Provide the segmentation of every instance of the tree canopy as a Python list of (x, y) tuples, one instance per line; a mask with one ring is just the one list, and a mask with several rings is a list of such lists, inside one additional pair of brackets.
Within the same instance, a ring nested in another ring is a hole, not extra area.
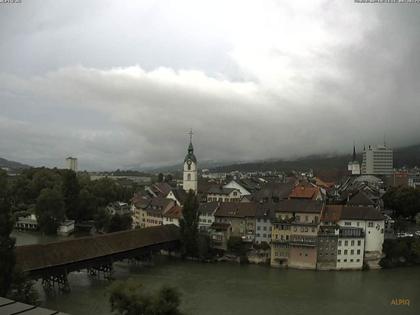
[(182, 252), (184, 256), (194, 257), (198, 257), (198, 237), (199, 211), (198, 213), (199, 204), (198, 200), (194, 192), (190, 190), (187, 195), (183, 208), (182, 216), (180, 220), (180, 228), (182, 248)]
[(420, 210), (420, 190), (414, 188), (408, 187), (392, 187), (384, 194), (383, 199), (385, 208), (392, 209), (396, 217), (409, 217), (413, 218)]
[(117, 314), (124, 315), (183, 315), (179, 308), (180, 308), (181, 301), (179, 292), (175, 289), (170, 287), (164, 287), (151, 294), (148, 290), (147, 292), (141, 284), (130, 281), (116, 281), (111, 287), (109, 300), (111, 305), (111, 310)]

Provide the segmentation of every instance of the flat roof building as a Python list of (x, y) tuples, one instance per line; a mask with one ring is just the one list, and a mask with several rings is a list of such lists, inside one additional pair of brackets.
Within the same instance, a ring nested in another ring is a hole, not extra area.
[(368, 148), (364, 148), (363, 153), (363, 157), (361, 173), (363, 174), (380, 175), (392, 175), (393, 171), (393, 150), (385, 145), (379, 145), (373, 146), (369, 145)]

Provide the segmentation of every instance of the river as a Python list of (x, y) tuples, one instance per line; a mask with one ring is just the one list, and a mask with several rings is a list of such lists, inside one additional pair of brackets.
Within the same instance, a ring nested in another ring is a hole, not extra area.
[[(373, 271), (308, 271), (275, 269), (265, 266), (231, 264), (227, 263), (207, 264), (182, 261), (162, 258), (156, 259), (153, 267), (138, 267), (122, 263), (114, 263), (114, 278), (119, 279), (128, 279), (141, 283), (145, 288), (153, 290), (164, 285), (176, 286), (182, 294), (182, 309), (188, 314), (206, 315), (215, 314), (231, 315), (278, 314), (353, 314), (420, 314), (420, 267), (415, 267)], [(37, 283), (44, 306), (74, 315), (111, 314), (107, 294), (110, 282), (89, 278), (85, 272), (73, 273), (69, 276), (72, 293), (46, 297), (42, 292), (41, 285)], [(47, 241), (35, 234), (15, 233), (19, 244), (28, 244), (32, 236), (33, 243)], [(410, 305), (393, 305), (392, 301), (399, 298), (409, 300)], [(23, 242), (20, 234), (24, 234), (26, 242)]]

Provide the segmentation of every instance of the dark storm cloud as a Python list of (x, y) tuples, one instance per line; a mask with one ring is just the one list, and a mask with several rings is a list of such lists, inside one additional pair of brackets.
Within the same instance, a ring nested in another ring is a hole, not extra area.
[[(268, 1), (263, 3), (240, 2), (227, 5), (225, 13), (218, 13), (217, 4), (202, 4), (203, 8), (195, 3), (147, 2), (141, 6), (110, 2), (63, 2), (65, 6), (35, 1), (18, 8), (7, 7), (7, 17), (1, 20), (0, 99), (0, 145), (3, 156), (33, 164), (62, 165), (65, 155), (79, 156), (81, 166), (90, 169), (156, 165), (178, 162), (184, 154), (188, 128), (194, 128), (197, 156), (203, 160), (246, 160), (272, 158), (287, 158), (317, 153), (349, 152), (354, 139), (360, 145), (382, 142), (384, 135), (392, 145), (397, 146), (420, 142), (419, 75), (419, 8), (387, 5), (368, 6), (325, 1), (282, 3)], [(20, 28), (13, 28), (10, 23), (19, 20)]]

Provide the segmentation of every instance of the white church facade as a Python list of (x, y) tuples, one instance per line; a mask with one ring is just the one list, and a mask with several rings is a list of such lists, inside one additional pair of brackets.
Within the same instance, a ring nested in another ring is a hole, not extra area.
[(198, 185), (198, 171), (197, 160), (194, 154), (194, 149), (192, 143), (192, 130), (190, 133), (190, 142), (188, 148), (187, 155), (186, 155), (184, 160), (183, 175), (183, 189), (188, 193), (190, 189), (196, 193), (197, 193)]

